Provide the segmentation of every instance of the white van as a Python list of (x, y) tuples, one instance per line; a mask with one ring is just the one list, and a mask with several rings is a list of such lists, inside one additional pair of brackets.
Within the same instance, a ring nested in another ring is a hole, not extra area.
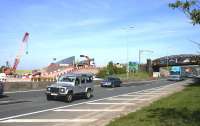
[(0, 73), (0, 82), (6, 82), (7, 78), (6, 79), (6, 74), (4, 73)]

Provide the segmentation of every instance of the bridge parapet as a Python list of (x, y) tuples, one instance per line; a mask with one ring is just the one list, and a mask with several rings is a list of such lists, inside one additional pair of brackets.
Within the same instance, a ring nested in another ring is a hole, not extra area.
[(200, 55), (186, 54), (182, 55), (175, 55), (162, 57), (154, 60), (153, 61), (152, 63), (153, 67), (160, 67), (173, 66), (177, 66), (192, 65), (200, 65)]

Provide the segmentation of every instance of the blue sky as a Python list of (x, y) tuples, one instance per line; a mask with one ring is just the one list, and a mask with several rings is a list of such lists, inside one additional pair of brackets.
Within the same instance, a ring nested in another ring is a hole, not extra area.
[(77, 58), (81, 53), (95, 58), (97, 66), (103, 66), (109, 61), (124, 63), (127, 59), (127, 46), (128, 48), (128, 59), (131, 61), (138, 61), (138, 49), (144, 49), (153, 50), (155, 53), (142, 53), (142, 62), (145, 62), (146, 58), (150, 58), (154, 59), (162, 56), (176, 54), (184, 54), (197, 53), (198, 48), (188, 40), (200, 41), (200, 31), (199, 26), (193, 26), (190, 21), (182, 12), (168, 8), (168, 4), (172, 0), (87, 0), (8, 0), (0, 0), (0, 54), (0, 65), (4, 65), (7, 60), (13, 65), (13, 60), (18, 52), (21, 40), (25, 32), (29, 32), (30, 34), (28, 48), (29, 54), (22, 56), (21, 61), (19, 65), (19, 69), (30, 69), (41, 68), (48, 65), (55, 56), (58, 60), (60, 59), (75, 55)]

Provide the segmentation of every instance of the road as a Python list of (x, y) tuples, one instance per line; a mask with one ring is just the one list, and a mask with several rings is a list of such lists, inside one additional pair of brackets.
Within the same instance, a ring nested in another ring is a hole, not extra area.
[(102, 88), (98, 86), (95, 86), (95, 88), (94, 97), (93, 97), (89, 100), (77, 98), (71, 103), (66, 103), (62, 101), (56, 100), (58, 101), (47, 101), (45, 95), (45, 91), (43, 90), (37, 91), (23, 92), (9, 93), (5, 95), (5, 97), (0, 98), (0, 121), (5, 121), (3, 120), (11, 119), (33, 115), (36, 117), (43, 114), (44, 113), (57, 108), (62, 108), (70, 106), (77, 105), (81, 104), (85, 102), (99, 100), (106, 98), (115, 96), (125, 94), (132, 92), (136, 92), (157, 87), (165, 86), (174, 83), (169, 81), (163, 80), (159, 80), (155, 81), (145, 82), (140, 82), (140, 84), (136, 84), (132, 83), (127, 85), (125, 83), (122, 87), (116, 88)]

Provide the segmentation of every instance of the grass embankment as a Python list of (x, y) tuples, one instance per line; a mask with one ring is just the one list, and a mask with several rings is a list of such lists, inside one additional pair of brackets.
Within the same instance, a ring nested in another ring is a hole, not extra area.
[[(151, 79), (151, 76), (146, 72), (138, 72), (134, 73), (130, 73), (128, 77), (128, 80), (146, 80)], [(120, 78), (121, 80), (126, 81), (127, 79), (127, 74), (120, 74), (118, 75), (114, 75)]]
[(32, 72), (32, 70), (16, 70), (16, 73), (21, 75), (26, 74), (31, 74)]
[(115, 120), (111, 122), (108, 126), (200, 126), (200, 83), (196, 83), (189, 86), (181, 92), (177, 93), (174, 94), (168, 97), (155, 102), (149, 106), (142, 109), (136, 112), (128, 114), (128, 115)]

